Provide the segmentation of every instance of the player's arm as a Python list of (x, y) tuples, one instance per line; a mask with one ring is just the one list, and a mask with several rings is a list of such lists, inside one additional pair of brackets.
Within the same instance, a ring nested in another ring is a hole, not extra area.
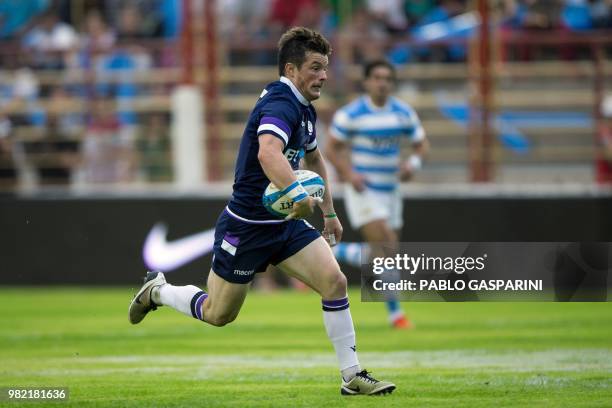
[[(282, 140), (271, 134), (261, 134), (259, 137), (259, 144), (258, 159), (264, 172), (270, 181), (276, 186), (284, 190), (289, 188), (295, 184), (297, 180), (289, 163), (283, 154), (284, 145)], [(294, 199), (294, 206), (289, 218), (303, 218), (312, 214), (317, 200), (307, 194), (301, 185), (289, 190), (287, 195)]]
[(412, 125), (412, 132), (408, 136), (413, 148), (413, 153), (406, 159), (400, 163), (400, 172), (399, 177), (401, 181), (408, 181), (422, 168), (422, 162), (429, 150), (429, 143), (426, 136), (425, 131), (415, 111), (410, 110), (406, 118)]
[[(332, 195), (327, 172), (325, 161), (319, 149), (315, 149), (304, 156), (304, 163), (306, 168), (319, 174), (325, 183), (325, 191), (323, 196), (323, 200), (319, 205), (323, 213), (325, 226), (323, 233), (324, 236), (332, 246), (341, 240), (343, 229), (340, 222), (337, 217), (334, 209)], [(329, 234), (334, 236), (333, 240), (330, 241)]]
[(429, 144), (428, 139), (424, 138), (412, 143), (413, 153), (405, 160), (401, 163), (400, 170), (400, 181), (409, 181), (414, 175), (417, 172), (422, 168), (422, 161), (426, 156), (429, 150)]
[(362, 175), (353, 171), (351, 163), (350, 152), (350, 143), (330, 135), (328, 139), (325, 152), (328, 160), (333, 165), (342, 181), (351, 183), (357, 191), (363, 191), (365, 188), (365, 180)]

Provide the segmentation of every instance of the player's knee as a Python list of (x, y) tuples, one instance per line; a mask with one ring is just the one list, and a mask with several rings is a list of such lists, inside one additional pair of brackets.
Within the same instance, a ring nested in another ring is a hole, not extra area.
[(324, 299), (337, 299), (346, 296), (347, 290), (347, 280), (344, 274), (340, 270), (336, 273), (331, 275), (324, 290), (324, 293), (321, 293)]

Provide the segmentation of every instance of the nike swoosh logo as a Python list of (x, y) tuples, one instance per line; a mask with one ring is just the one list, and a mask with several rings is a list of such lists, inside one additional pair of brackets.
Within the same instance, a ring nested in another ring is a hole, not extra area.
[(351, 391), (356, 392), (360, 392), (360, 390), (359, 386), (358, 386), (354, 388), (346, 387), (345, 388)]
[(149, 269), (168, 272), (178, 268), (212, 251), (214, 242), (214, 228), (178, 239), (171, 242), (167, 242), (167, 226), (163, 223), (157, 223), (152, 228), (145, 240), (143, 248), (143, 258), (145, 263)]

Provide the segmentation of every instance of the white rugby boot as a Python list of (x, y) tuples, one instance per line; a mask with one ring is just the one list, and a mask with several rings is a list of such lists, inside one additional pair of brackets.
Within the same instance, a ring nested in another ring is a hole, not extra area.
[(144, 280), (144, 284), (140, 290), (136, 294), (130, 304), (129, 309), (129, 320), (131, 324), (136, 324), (142, 321), (148, 312), (155, 310), (161, 305), (156, 305), (151, 298), (151, 293), (153, 289), (166, 283), (165, 277), (162, 272), (154, 271), (148, 272)]
[(377, 395), (390, 394), (397, 387), (393, 383), (386, 381), (379, 381), (370, 376), (366, 369), (356, 374), (349, 382), (342, 381), (341, 392), (342, 395)]

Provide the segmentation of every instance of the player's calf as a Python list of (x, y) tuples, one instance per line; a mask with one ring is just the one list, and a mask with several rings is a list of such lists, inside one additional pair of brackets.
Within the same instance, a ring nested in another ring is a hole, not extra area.
[(194, 285), (180, 286), (175, 286), (167, 283), (163, 273), (156, 271), (147, 273), (144, 284), (134, 297), (129, 308), (129, 319), (132, 324), (136, 324), (143, 320), (146, 314), (160, 306), (169, 306), (178, 311), (188, 316), (199, 320), (203, 320), (202, 311), (202, 305), (209, 295)]
[(232, 313), (228, 312), (220, 314), (214, 314), (211, 310), (211, 312), (205, 309), (203, 313), (203, 320), (208, 323), (212, 325), (217, 327), (221, 327), (226, 325), (234, 321), (237, 317), (237, 313)]

